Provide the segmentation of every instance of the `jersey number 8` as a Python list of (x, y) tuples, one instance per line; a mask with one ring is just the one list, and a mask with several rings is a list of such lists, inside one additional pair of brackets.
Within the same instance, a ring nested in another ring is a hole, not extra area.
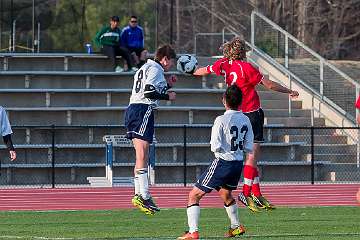
[(143, 82), (141, 82), (143, 78), (143, 70), (140, 70), (138, 73), (137, 77), (137, 81), (135, 83), (135, 92), (137, 93), (139, 92), (141, 88), (141, 83)]

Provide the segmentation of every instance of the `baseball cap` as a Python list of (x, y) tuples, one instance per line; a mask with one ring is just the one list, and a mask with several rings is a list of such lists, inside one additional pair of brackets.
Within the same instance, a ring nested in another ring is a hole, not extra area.
[(112, 21), (119, 22), (119, 17), (117, 16), (112, 16), (111, 19)]

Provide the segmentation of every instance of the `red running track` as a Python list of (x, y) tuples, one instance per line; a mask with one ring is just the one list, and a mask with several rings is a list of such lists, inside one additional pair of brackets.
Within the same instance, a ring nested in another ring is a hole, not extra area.
[[(133, 188), (129, 187), (117, 187), (113, 188), (102, 188), (40, 189), (0, 189), (0, 210), (99, 210), (119, 209), (132, 208), (131, 201), (133, 193)], [(262, 192), (275, 206), (356, 206), (356, 193), (360, 186), (360, 184), (321, 184), (319, 185), (266, 185), (262, 186)], [(183, 208), (186, 206), (188, 193), (192, 187), (151, 187), (151, 193), (161, 208)], [(202, 198), (201, 207), (221, 207), (224, 205), (215, 191)], [(236, 190), (234, 195), (238, 194), (239, 190)]]

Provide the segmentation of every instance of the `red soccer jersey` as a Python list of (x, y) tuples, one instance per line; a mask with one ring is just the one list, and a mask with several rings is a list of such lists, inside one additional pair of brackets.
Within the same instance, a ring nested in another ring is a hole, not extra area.
[(356, 108), (360, 109), (360, 95), (357, 100), (355, 105), (356, 107)]
[(243, 95), (243, 99), (241, 109), (244, 113), (258, 110), (260, 107), (260, 99), (255, 89), (256, 85), (260, 83), (263, 79), (263, 75), (254, 67), (250, 63), (238, 60), (231, 61), (226, 58), (222, 58), (214, 62), (212, 66), (207, 66), (207, 73), (214, 73), (218, 75), (224, 76), (224, 79), (228, 87), (229, 86), (235, 84), (241, 89)]

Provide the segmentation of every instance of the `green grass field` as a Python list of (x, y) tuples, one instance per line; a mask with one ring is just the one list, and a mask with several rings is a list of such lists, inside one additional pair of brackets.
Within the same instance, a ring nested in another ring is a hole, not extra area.
[[(131, 238), (144, 239), (175, 239), (186, 230), (186, 214), (185, 209), (164, 209), (159, 213), (153, 216), (147, 216), (134, 209), (129, 210), (97, 211), (66, 211), (26, 212), (22, 211), (16, 212), (0, 212), (0, 239), (127, 239)], [(360, 207), (316, 207), (312, 208), (279, 208), (274, 211), (255, 214), (251, 213), (245, 209), (241, 208), (240, 213), (241, 222), (245, 225), (247, 232), (242, 238), (251, 239), (352, 239), (360, 239)], [(201, 239), (221, 239), (229, 223), (224, 209), (201, 209), (200, 227)]]

